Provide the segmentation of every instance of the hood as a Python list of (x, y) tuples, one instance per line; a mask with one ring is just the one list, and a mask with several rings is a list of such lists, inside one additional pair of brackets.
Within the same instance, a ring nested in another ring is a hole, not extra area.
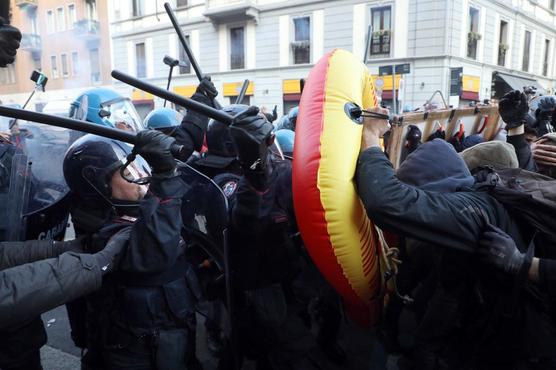
[(436, 139), (419, 146), (413, 153), (412, 152), (400, 166), (397, 172), (398, 179), (406, 184), (418, 187), (423, 190), (442, 192), (454, 192), (464, 188), (471, 187), (474, 183), (474, 179), (471, 174), (465, 163), (454, 149), (453, 146), (441, 139)]

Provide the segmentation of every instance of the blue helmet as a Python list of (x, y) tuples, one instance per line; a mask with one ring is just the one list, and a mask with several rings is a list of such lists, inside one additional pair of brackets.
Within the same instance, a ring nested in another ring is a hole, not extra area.
[(70, 107), (69, 116), (71, 118), (87, 121), (101, 125), (125, 130), (138, 132), (144, 129), (141, 119), (130, 99), (124, 97), (115, 91), (107, 88), (93, 88), (82, 93), (76, 100), (72, 102)]
[(291, 156), (293, 155), (294, 144), (295, 138), (295, 132), (291, 130), (287, 129), (283, 129), (275, 131), (275, 136), (277, 141), (284, 154)]
[(180, 113), (170, 108), (163, 107), (152, 110), (144, 119), (143, 124), (147, 129), (155, 129), (160, 131), (168, 135), (172, 135), (176, 127), (180, 125), (183, 117)]
[(298, 114), (298, 108), (297, 106), (290, 109), (289, 113), (281, 118), (276, 126), (276, 130), (284, 129), (288, 129), (294, 131), (295, 131), (297, 118)]
[[(71, 191), (82, 200), (99, 205), (112, 206), (130, 206), (129, 201), (114, 199), (112, 195), (112, 177), (126, 162), (127, 156), (132, 152), (132, 147), (128, 144), (96, 135), (88, 134), (76, 140), (68, 149), (63, 160), (63, 171), (66, 182)], [(149, 175), (151, 169), (142, 157), (138, 156), (128, 167), (126, 176), (135, 179), (143, 178)]]

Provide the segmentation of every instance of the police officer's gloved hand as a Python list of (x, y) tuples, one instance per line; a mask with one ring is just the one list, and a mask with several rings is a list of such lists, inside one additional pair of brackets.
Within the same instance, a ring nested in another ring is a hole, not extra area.
[(506, 93), (499, 103), (499, 113), (504, 122), (507, 123), (506, 130), (518, 127), (525, 123), (525, 118), (529, 110), (529, 107), (526, 96), (522, 91), (517, 90)]
[(0, 17), (0, 67), (5, 67), (15, 61), (16, 51), (20, 46), (22, 35), (20, 31), (16, 28), (5, 23), (4, 19)]
[(103, 275), (116, 269), (123, 251), (129, 240), (132, 227), (128, 227), (123, 229), (112, 236), (108, 241), (105, 247), (101, 250), (93, 255), (97, 263), (101, 270)]
[(273, 129), (273, 125), (264, 118), (259, 115), (259, 108), (252, 106), (235, 117), (230, 127), (231, 135), (237, 150), (239, 159), (245, 175), (253, 187), (259, 190), (265, 190), (267, 185), (269, 164), (268, 163), (268, 147), (272, 144), (274, 137), (272, 134)]
[(65, 252), (69, 252), (84, 253), (86, 248), (86, 244), (87, 238), (83, 235), (82, 235), (72, 240), (60, 241), (53, 241), (53, 248), (57, 251), (57, 255), (61, 254)]
[(175, 145), (175, 139), (156, 130), (143, 130), (137, 134), (133, 153), (141, 155), (151, 166), (153, 175), (161, 175), (159, 176), (173, 175), (176, 167), (176, 161), (171, 152), (172, 145)]
[(520, 252), (512, 238), (502, 230), (487, 222), (485, 230), (479, 241), (479, 252), (482, 261), (490, 265), (507, 274), (514, 276), (525, 274), (531, 265), (532, 258), (526, 254)]
[(213, 101), (218, 94), (218, 92), (216, 88), (211, 80), (210, 76), (204, 76), (199, 83), (195, 93), (192, 97), (193, 100), (197, 101), (210, 106), (213, 106)]
[(556, 100), (551, 96), (547, 96), (540, 98), (538, 107), (536, 111), (537, 125), (537, 130), (540, 135), (544, 135), (548, 133), (554, 132), (553, 120), (554, 116), (554, 111), (556, 108)]

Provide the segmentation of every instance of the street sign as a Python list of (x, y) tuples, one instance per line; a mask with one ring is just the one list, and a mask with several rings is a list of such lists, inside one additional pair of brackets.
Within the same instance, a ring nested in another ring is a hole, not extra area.
[(379, 75), (382, 76), (388, 75), (392, 75), (392, 67), (391, 65), (389, 66), (380, 66), (379, 69)]
[[(407, 63), (405, 64), (401, 64), (395, 65), (395, 69), (394, 67), (395, 74), (409, 74), (410, 72), (410, 65), (411, 64)], [(383, 76), (388, 75), (392, 75), (393, 73), (392, 71), (393, 69), (391, 65), (389, 66), (380, 66), (379, 69), (379, 75)]]
[(408, 63), (404, 64), (400, 64), (395, 66), (395, 73), (398, 74), (409, 74), (410, 72), (410, 64)]

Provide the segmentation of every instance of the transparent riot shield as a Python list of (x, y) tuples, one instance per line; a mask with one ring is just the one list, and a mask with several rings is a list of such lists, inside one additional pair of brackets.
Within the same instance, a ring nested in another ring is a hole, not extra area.
[[(227, 239), (228, 218), (228, 204), (227, 199), (220, 187), (209, 178), (186, 164), (181, 164), (179, 168), (182, 178), (189, 188), (182, 200), (182, 215), (184, 227), (184, 239), (188, 242), (187, 255), (188, 261), (196, 266), (197, 275), (206, 298), (210, 301), (220, 299), (226, 304), (227, 322), (218, 324), (224, 324), (221, 328), (234, 348), (236, 344), (233, 322), (232, 278), (230, 273), (229, 254)], [(203, 309), (199, 308), (200, 313), (204, 315)]]
[(62, 166), (65, 153), (70, 143), (70, 130), (29, 122), (19, 121), (16, 126), (10, 133), (10, 140), (0, 143), (2, 155), (0, 161), (2, 165), (2, 177), (0, 189), (0, 197), (5, 197), (4, 208), (0, 211), (5, 221), (0, 222), (0, 237), (4, 240), (63, 239), (68, 221), (68, 197), (69, 189), (65, 183)]
[[(179, 169), (182, 179), (188, 185), (188, 190), (182, 199), (182, 217), (184, 225), (185, 238), (193, 243), (197, 249), (190, 259), (198, 263), (200, 275), (210, 271), (215, 279), (214, 283), (224, 283), (225, 276), (227, 269), (227, 247), (225, 235), (228, 224), (228, 205), (227, 200), (221, 189), (209, 178), (186, 164), (180, 164)], [(212, 287), (206, 286), (210, 298), (213, 292), (209, 291)], [(187, 248), (191, 251), (196, 248)]]

